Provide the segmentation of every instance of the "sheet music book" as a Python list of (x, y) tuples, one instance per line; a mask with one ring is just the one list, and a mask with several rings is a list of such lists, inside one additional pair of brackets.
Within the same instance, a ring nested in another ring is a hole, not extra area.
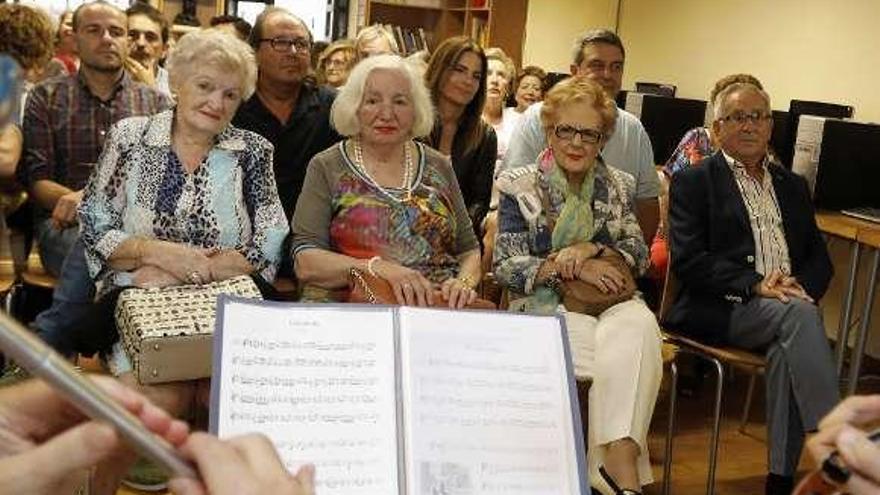
[(259, 301), (220, 296), (214, 342), (210, 431), (222, 438), (261, 431), (272, 440), (287, 467), (293, 471), (306, 462), (316, 465), (316, 491), (324, 495), (393, 494), (421, 495), (508, 494), (589, 494), (579, 408), (564, 319), (508, 313), (359, 305), (316, 305)]

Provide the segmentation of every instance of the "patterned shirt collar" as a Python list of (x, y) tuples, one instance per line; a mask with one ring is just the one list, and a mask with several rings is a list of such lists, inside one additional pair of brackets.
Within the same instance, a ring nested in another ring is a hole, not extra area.
[[(741, 162), (737, 160), (722, 149), (721, 151), (728, 165), (732, 170), (736, 171), (737, 169), (741, 170), (747, 167)], [(761, 166), (766, 174), (768, 171), (768, 167), (771, 162), (769, 154), (765, 154), (761, 161)]]
[[(170, 148), (172, 144), (171, 139), (172, 129), (176, 107), (155, 115), (150, 121), (144, 137), (145, 142), (148, 146), (157, 147), (166, 147)], [(232, 151), (244, 151), (246, 148), (246, 144), (240, 133), (240, 131), (231, 125), (228, 125), (215, 139), (215, 147), (221, 149)]]

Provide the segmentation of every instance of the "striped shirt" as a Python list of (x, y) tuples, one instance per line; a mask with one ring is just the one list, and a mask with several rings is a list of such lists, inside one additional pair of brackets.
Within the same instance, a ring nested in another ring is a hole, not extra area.
[(51, 180), (76, 191), (84, 187), (102, 150), (106, 134), (112, 124), (126, 117), (152, 114), (170, 106), (168, 99), (149, 86), (133, 81), (126, 71), (118, 81), (109, 100), (104, 101), (93, 95), (81, 72), (74, 75), (54, 78), (37, 85), (29, 94), (22, 124), (24, 140), (23, 154), (18, 171), (21, 182), (29, 188), (38, 180)]
[(746, 208), (754, 239), (755, 249), (755, 270), (762, 275), (767, 275), (777, 269), (786, 275), (791, 275), (791, 266), (788, 248), (785, 236), (781, 213), (769, 171), (767, 169), (767, 158), (762, 164), (764, 171), (762, 180), (758, 180), (748, 174), (744, 165), (725, 153), (723, 154), (732, 171)]

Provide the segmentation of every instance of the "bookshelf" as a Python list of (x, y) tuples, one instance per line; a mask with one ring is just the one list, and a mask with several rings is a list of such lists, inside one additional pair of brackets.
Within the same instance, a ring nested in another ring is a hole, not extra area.
[(452, 36), (467, 35), (474, 39), (485, 48), (494, 46), (502, 48), (514, 61), (519, 66), (522, 60), (524, 37), (528, 0), (365, 0), (364, 5), (364, 25), (380, 24), (394, 26), (395, 31), (418, 33), (421, 27), (428, 46), (432, 50), (444, 39)]

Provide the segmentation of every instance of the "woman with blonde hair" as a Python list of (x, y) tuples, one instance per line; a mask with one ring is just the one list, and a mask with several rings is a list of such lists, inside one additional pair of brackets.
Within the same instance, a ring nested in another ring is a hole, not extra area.
[[(648, 265), (647, 248), (633, 210), (634, 177), (603, 162), (599, 152), (613, 130), (618, 110), (600, 86), (586, 77), (576, 76), (559, 83), (546, 96), (540, 116), (549, 145), (539, 156), (534, 166), (503, 171), (497, 181), (502, 194), (499, 205), (499, 230), (495, 247), (495, 275), (500, 284), (510, 290), (511, 310), (545, 314), (564, 311), (571, 344), (576, 376), (592, 380), (589, 396), (588, 457), (592, 482), (604, 480), (603, 493), (636, 494), (652, 480), (646, 437), (662, 375), (660, 330), (653, 314), (637, 293), (627, 298), (625, 290), (634, 277), (643, 274)], [(593, 316), (577, 313), (562, 302), (562, 284), (577, 280), (612, 298), (610, 307)]]
[(327, 85), (334, 88), (338, 88), (344, 85), (356, 60), (357, 53), (353, 40), (343, 39), (332, 42), (321, 53), (318, 58), (317, 67), (317, 73), (318, 83)]
[[(275, 184), (272, 165), (272, 145), (260, 135), (233, 127), (230, 122), (241, 102), (254, 94), (257, 70), (253, 49), (234, 35), (218, 30), (202, 30), (183, 35), (168, 59), (171, 89), (176, 96), (175, 108), (150, 116), (123, 119), (110, 129), (104, 149), (87, 186), (79, 210), (81, 233), (90, 274), (97, 280), (99, 301), (75, 346), (86, 356), (98, 351), (106, 357), (112, 374), (179, 418), (206, 389), (208, 380), (186, 381), (147, 385), (139, 383), (133, 372), (133, 358), (120, 343), (113, 314), (120, 293), (132, 287), (145, 288), (208, 283), (245, 275), (271, 283), (280, 264), (282, 243), (289, 230)], [(119, 465), (113, 465), (106, 479), (117, 477)]]
[(502, 162), (511, 135), (521, 116), (513, 107), (506, 107), (506, 103), (511, 93), (512, 83), (516, 74), (516, 70), (512, 59), (500, 48), (490, 48), (486, 50), (487, 66), (487, 85), (486, 100), (483, 110), (483, 119), (493, 127), (497, 137), (497, 163)]

